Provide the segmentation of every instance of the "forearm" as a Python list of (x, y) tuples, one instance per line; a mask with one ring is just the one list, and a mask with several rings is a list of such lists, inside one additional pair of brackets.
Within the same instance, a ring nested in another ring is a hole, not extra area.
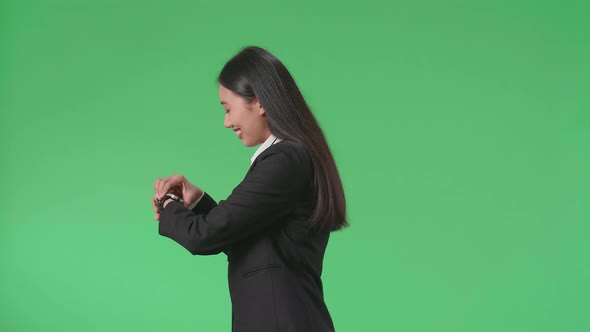
[(219, 228), (223, 222), (218, 222), (208, 221), (205, 214), (196, 214), (178, 202), (171, 200), (167, 207), (162, 210), (159, 225), (159, 234), (175, 241), (194, 255), (206, 255), (217, 254), (224, 250), (225, 241), (219, 241)]

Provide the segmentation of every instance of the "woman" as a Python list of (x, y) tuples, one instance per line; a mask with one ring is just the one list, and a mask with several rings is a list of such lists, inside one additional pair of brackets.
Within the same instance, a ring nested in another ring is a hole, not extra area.
[(223, 252), (228, 256), (228, 274), (232, 311), (232, 331), (334, 331), (332, 320), (324, 301), (321, 277), (323, 258), (330, 232), (347, 226), (345, 198), (341, 181), (332, 155), (322, 131), (292, 77), (282, 63), (268, 51), (258, 47), (246, 47), (226, 63), (218, 78), (220, 101), (225, 110), (224, 127), (233, 129), (246, 147), (261, 144), (251, 160), (251, 166), (242, 182), (234, 189), (228, 198), (217, 203), (212, 198), (181, 175), (174, 175), (155, 180), (153, 205), (159, 225), (159, 234), (171, 238), (195, 255), (208, 255)]

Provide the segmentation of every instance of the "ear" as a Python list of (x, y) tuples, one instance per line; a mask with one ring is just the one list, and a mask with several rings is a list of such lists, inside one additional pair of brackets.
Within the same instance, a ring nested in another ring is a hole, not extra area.
[(262, 106), (260, 102), (257, 97), (254, 97), (253, 101), (252, 102), (254, 108), (257, 112), (259, 116), (260, 115), (262, 116), (266, 114), (265, 110)]

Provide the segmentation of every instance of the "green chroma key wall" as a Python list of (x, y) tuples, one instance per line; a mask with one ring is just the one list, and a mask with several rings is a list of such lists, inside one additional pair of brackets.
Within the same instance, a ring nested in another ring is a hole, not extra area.
[(590, 265), (590, 7), (586, 1), (277, 1), (5, 0), (0, 3), (0, 331), (230, 331), (231, 317), (225, 256), (194, 256), (171, 240), (158, 235), (151, 205), (154, 178), (180, 173), (218, 199), (225, 199), (246, 173), (255, 148), (245, 148), (231, 131), (223, 127), (223, 109), (219, 103), (215, 79), (225, 62), (245, 45), (257, 45), (269, 49), (288, 66), (321, 124), (333, 150), (345, 186), (351, 228), (333, 234), (326, 253), (324, 275), (325, 297), (338, 331), (469, 332), (590, 331)]

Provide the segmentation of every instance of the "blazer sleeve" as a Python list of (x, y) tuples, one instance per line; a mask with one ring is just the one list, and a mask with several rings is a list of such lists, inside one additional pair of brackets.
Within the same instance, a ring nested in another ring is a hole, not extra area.
[(204, 192), (203, 196), (199, 202), (192, 210), (193, 213), (198, 214), (205, 214), (209, 213), (210, 210), (218, 205), (215, 201), (208, 193)]
[[(284, 148), (279, 149), (278, 144), (276, 149), (269, 149), (257, 157), (256, 162), (239, 185), (233, 190), (228, 198), (216, 204), (207, 194), (192, 212), (182, 204), (174, 201), (170, 202), (160, 213), (159, 234), (172, 239), (181, 245), (194, 255), (198, 254), (202, 255), (217, 254), (241, 240), (281, 223), (301, 199), (311, 178), (312, 164), (308, 154), (300, 149)], [(208, 210), (206, 213), (198, 213)]]

